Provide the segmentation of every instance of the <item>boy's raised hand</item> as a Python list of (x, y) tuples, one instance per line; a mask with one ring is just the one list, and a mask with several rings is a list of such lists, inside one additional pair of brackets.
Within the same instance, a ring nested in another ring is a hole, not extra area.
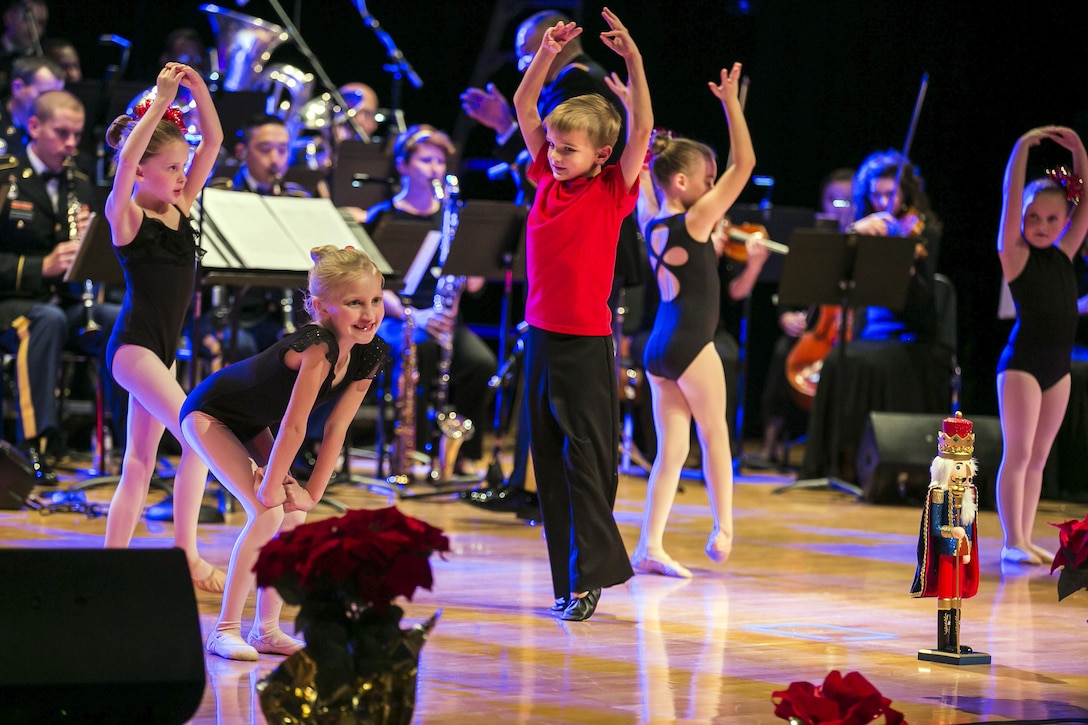
[(619, 55), (625, 59), (639, 51), (628, 31), (616, 14), (606, 7), (602, 11), (602, 16), (612, 30), (600, 33), (601, 40)]
[(720, 83), (708, 82), (708, 86), (713, 95), (723, 102), (730, 98), (738, 99), (740, 85), (742, 64), (736, 61), (730, 70), (722, 69), (720, 75), (721, 78)]
[(557, 55), (569, 41), (581, 34), (583, 29), (579, 27), (574, 22), (566, 23), (560, 21), (554, 26), (546, 31), (543, 36), (541, 42), (540, 50), (551, 55)]

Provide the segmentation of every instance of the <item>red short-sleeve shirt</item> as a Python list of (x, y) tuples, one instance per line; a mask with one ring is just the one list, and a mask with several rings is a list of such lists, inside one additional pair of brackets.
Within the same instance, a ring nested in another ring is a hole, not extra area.
[(611, 293), (620, 223), (635, 208), (639, 185), (637, 181), (627, 189), (618, 164), (606, 165), (598, 175), (561, 182), (556, 181), (547, 160), (548, 147), (543, 145), (527, 174), (538, 186), (526, 227), (526, 255), (528, 290), (525, 319), (532, 326), (552, 332), (590, 336), (610, 335), (612, 316), (607, 302)]

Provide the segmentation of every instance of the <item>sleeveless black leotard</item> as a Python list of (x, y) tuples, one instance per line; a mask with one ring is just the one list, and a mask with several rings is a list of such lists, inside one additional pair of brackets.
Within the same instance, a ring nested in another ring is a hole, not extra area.
[[(672, 380), (677, 380), (706, 345), (712, 342), (719, 322), (721, 285), (717, 270), (717, 261), (712, 243), (693, 240), (685, 227), (686, 215), (681, 214), (651, 222), (647, 227), (646, 240), (651, 266), (659, 287), (662, 291), (652, 330), (645, 347), (644, 358), (645, 369), (652, 374)], [(675, 264), (663, 261), (669, 250), (684, 250), (687, 260)], [(670, 289), (676, 290), (673, 299), (665, 299)]]
[(179, 340), (194, 291), (197, 255), (196, 232), (189, 218), (176, 206), (181, 214), (178, 229), (170, 229), (161, 220), (144, 215), (139, 229), (131, 244), (113, 248), (123, 270), (126, 287), (122, 308), (107, 345), (106, 361), (111, 370), (114, 355), (121, 345), (131, 344), (150, 349), (168, 368), (174, 363)]
[(1008, 284), (1016, 307), (1016, 321), (998, 363), (997, 372), (1016, 370), (1027, 372), (1036, 378), (1042, 390), (1047, 390), (1070, 372), (1070, 364), (1078, 320), (1077, 303), (1077, 285), (1073, 263), (1059, 247), (1053, 246), (1045, 248), (1030, 247), (1028, 260), (1021, 274)]
[[(243, 441), (251, 440), (266, 429), (279, 423), (285, 414), (298, 374), (283, 363), (288, 350), (302, 351), (315, 344), (326, 344), (328, 351), (325, 357), (335, 366), (339, 353), (335, 335), (324, 327), (314, 324), (308, 324), (279, 340), (266, 350), (220, 370), (202, 381), (189, 395), (182, 407), (180, 419), (195, 411), (202, 411), (228, 426)], [(363, 379), (372, 379), (380, 373), (388, 355), (389, 346), (381, 337), (375, 337), (369, 344), (352, 346), (348, 367), (340, 383), (333, 387), (334, 370), (330, 370), (319, 391), (315, 406), (338, 397), (351, 382)]]

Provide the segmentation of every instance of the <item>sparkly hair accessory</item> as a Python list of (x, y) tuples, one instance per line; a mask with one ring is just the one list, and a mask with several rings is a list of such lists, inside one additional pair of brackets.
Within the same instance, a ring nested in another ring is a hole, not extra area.
[[(172, 122), (180, 130), (183, 135), (187, 133), (188, 130), (183, 119), (183, 114), (181, 110), (175, 106), (169, 106), (163, 114), (163, 119)], [(133, 109), (134, 118), (137, 120), (141, 119), (149, 109), (152, 103), (152, 98), (147, 98), (136, 105)]]
[(973, 423), (969, 420), (962, 417), (962, 413), (957, 411), (954, 417), (945, 418), (942, 422), (942, 429), (938, 434), (938, 457), (964, 461), (972, 459), (974, 444)]
[(1056, 169), (1051, 169), (1046, 171), (1047, 178), (1059, 185), (1065, 190), (1067, 200), (1074, 204), (1079, 204), (1083, 188), (1083, 179), (1074, 176), (1064, 167), (1059, 167)]

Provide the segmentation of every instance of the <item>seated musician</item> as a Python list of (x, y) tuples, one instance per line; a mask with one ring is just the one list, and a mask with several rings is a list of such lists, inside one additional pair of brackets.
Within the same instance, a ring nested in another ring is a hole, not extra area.
[[(379, 101), (375, 90), (367, 84), (359, 82), (350, 82), (339, 87), (339, 91), (350, 106), (350, 112), (357, 123), (367, 135), (371, 142), (378, 142), (379, 122), (378, 118), (379, 108)], [(334, 119), (333, 132), (333, 141), (337, 144), (343, 140), (359, 140), (359, 134), (345, 116)]]
[[(385, 289), (385, 318), (378, 334), (392, 346), (399, 366), (404, 340), (405, 306), (401, 300), (407, 300), (416, 330), (414, 336), (420, 383), (417, 393), (416, 448), (421, 451), (431, 438), (432, 425), (427, 418), (427, 409), (436, 390), (435, 377), (442, 351), (439, 342), (444, 333), (452, 332), (452, 356), (447, 400), (459, 416), (469, 418), (477, 428), (485, 428), (488, 420), (489, 379), (497, 371), (497, 358), (491, 348), (457, 316), (458, 301), (454, 299), (436, 309), (435, 295), (440, 274), (442, 245), (438, 245), (433, 259), (413, 289)], [(441, 230), (443, 220), (443, 204), (436, 196), (435, 184), (444, 185), (447, 171), (447, 160), (456, 150), (446, 133), (427, 125), (416, 125), (401, 133), (394, 142), (394, 161), (401, 180), (401, 191), (393, 198), (368, 209), (366, 226), (373, 232), (383, 217), (417, 220), (431, 229)], [(474, 473), (482, 451), (481, 435), (475, 435), (461, 446), (455, 468), (456, 473)], [(483, 289), (485, 280), (480, 277), (468, 277), (463, 292), (474, 295)], [(452, 244), (470, 244), (472, 240), (454, 237)]]
[[(243, 294), (238, 314), (239, 324), (233, 326), (227, 318), (230, 313), (226, 294), (217, 300), (219, 305), (206, 303), (199, 328), (203, 356), (211, 361), (213, 371), (226, 362), (234, 362), (271, 346), (294, 320), (286, 318), (281, 302), (285, 291), (278, 288), (251, 288)], [(289, 136), (284, 120), (275, 116), (259, 114), (248, 118), (235, 152), (238, 163), (237, 170), (230, 175), (216, 176), (208, 185), (214, 188), (242, 191), (271, 196), (310, 196), (301, 186), (282, 180), (288, 164)], [(230, 345), (230, 330), (239, 327), (236, 344)]]
[[(874, 152), (860, 164), (853, 186), (857, 218), (847, 230), (868, 235), (918, 238), (905, 307), (901, 312), (877, 307), (855, 309), (855, 335), (846, 348), (845, 370), (838, 371), (838, 351), (826, 355), (809, 422), (802, 477), (818, 477), (826, 474), (833, 455), (841, 454), (841, 477), (852, 480), (857, 449), (870, 411), (929, 413), (945, 412), (950, 408), (949, 352), (935, 342), (938, 323), (933, 288), (941, 225), (924, 191), (924, 182), (913, 164), (894, 151)], [(832, 422), (839, 426), (840, 451), (834, 453), (830, 449)], [(846, 384), (849, 395), (841, 395), (836, 386)], [(896, 189), (896, 176), (901, 171), (900, 184)]]

